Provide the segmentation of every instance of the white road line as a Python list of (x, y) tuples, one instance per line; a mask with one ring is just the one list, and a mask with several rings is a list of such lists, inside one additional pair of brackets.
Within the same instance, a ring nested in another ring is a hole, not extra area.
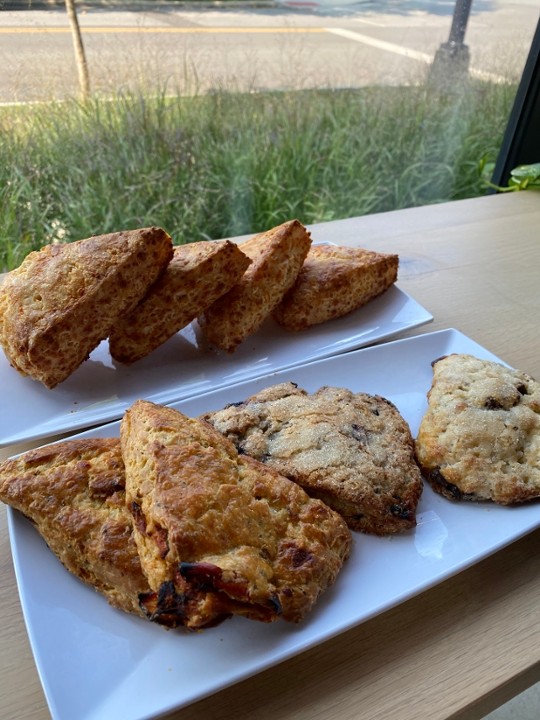
[(351, 40), (383, 50), (428, 63), (431, 63), (433, 59), (430, 55), (388, 42), (376, 39), (358, 32), (340, 28), (328, 27), (324, 29), (330, 33), (344, 37)]
[[(433, 63), (433, 56), (426, 53), (420, 52), (409, 48), (384, 41), (353, 31), (341, 28), (329, 27), (324, 29), (330, 33), (379, 49), (429, 64)], [(472, 68), (469, 71), (471, 76), (498, 84), (508, 83), (508, 79), (500, 75)]]

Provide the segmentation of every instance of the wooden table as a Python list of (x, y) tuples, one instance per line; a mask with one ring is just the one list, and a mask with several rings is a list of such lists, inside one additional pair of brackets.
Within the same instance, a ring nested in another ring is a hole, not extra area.
[[(540, 679), (540, 531), (536, 531), (450, 580), (316, 648), (170, 716), (180, 720), (346, 720), (404, 720), (478, 718)], [(540, 379), (540, 194), (525, 191), (333, 222), (311, 227), (313, 238), (398, 253), (400, 257), (399, 285), (434, 314), (434, 323), (406, 334), (411, 335), (455, 327), (510, 363)], [(42, 720), (49, 717), (23, 623), (13, 571), (4, 508), (0, 511), (0, 718), (7, 720)], [(0, 459), (21, 447), (0, 450)]]

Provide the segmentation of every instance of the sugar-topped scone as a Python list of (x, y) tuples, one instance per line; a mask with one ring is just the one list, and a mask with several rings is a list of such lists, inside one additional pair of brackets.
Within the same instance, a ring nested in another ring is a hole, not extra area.
[(164, 230), (153, 227), (92, 237), (66, 244), (50, 245), (28, 255), (20, 266), (8, 274), (0, 288), (0, 342), (11, 365), (24, 375), (30, 376), (51, 389), (66, 379), (89, 355), (98, 344), (108, 336), (110, 328), (141, 299), (172, 258), (172, 240)]
[(129, 313), (123, 315), (115, 325), (109, 337), (110, 352), (113, 358), (124, 363), (132, 363), (147, 355), (183, 328), (239, 281), (250, 263), (249, 258), (231, 240), (195, 242), (175, 247), (172, 260), (141, 302)]
[(428, 408), (421, 421), (416, 441), (416, 454), (418, 461), (433, 489), (447, 498), (457, 500), (488, 500), (505, 505), (524, 502), (540, 497), (540, 384), (525, 373), (492, 361), (485, 360), (466, 354), (451, 354), (435, 361), (433, 365), (433, 379), (428, 395)]
[(394, 405), (384, 398), (332, 387), (324, 387), (311, 394), (291, 383), (282, 383), (265, 389), (242, 402), (236, 403), (216, 412), (206, 413), (202, 417), (233, 442), (240, 452), (258, 459), (299, 484), (312, 496), (319, 498), (343, 516), (351, 529), (381, 535), (403, 531), (415, 527), (417, 506), (422, 490), (422, 478), (414, 459), (413, 442), (408, 425)]
[(397, 281), (399, 259), (397, 255), (381, 253), (359, 248), (320, 244), (311, 247), (297, 280), (274, 311), (273, 317), (281, 325), (291, 330), (300, 330), (347, 314), (357, 309), (384, 292)]
[(173, 409), (138, 400), (125, 414), (121, 424), (121, 441), (126, 470), (126, 499), (134, 519), (135, 535), (142, 566), (153, 592), (140, 599), (150, 618), (171, 626), (183, 626), (195, 629), (214, 625), (234, 614), (266, 622), (278, 619), (301, 621), (319, 596), (335, 579), (350, 549), (351, 536), (342, 518), (321, 502), (311, 499), (300, 487), (253, 459), (239, 455), (233, 444), (205, 422), (187, 417)]
[(233, 352), (241, 342), (257, 330), (273, 310), (296, 280), (311, 244), (311, 237), (305, 227), (297, 220), (292, 220), (263, 233), (255, 236), (239, 245), (240, 249), (253, 261), (237, 284), (199, 316), (199, 323), (206, 337), (213, 345), (227, 352)]
[(139, 594), (148, 592), (149, 588), (141, 567), (133, 535), (131, 516), (125, 505), (125, 477), (119, 439), (74, 439), (42, 447), (0, 464), (0, 500), (20, 511), (34, 522), (36, 527), (52, 551), (56, 554), (67, 569), (86, 583), (106, 596), (111, 605), (125, 611), (143, 615), (139, 605)]

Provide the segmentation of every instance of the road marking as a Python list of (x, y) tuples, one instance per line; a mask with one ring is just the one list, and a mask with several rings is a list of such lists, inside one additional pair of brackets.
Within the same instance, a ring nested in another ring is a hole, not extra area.
[(364, 18), (353, 18), (355, 22), (372, 26), (381, 27), (386, 27), (385, 23), (378, 22)]
[[(325, 33), (325, 28), (280, 28), (258, 27), (243, 28), (231, 27), (204, 28), (182, 27), (81, 27), (81, 33), (178, 33), (183, 34), (206, 33), (213, 33), (234, 34), (238, 33), (251, 34), (263, 33), (267, 34), (278, 33)], [(30, 27), (26, 28), (20, 27), (7, 28), (3, 27), (0, 32), (4, 34), (36, 34), (41, 33), (62, 34), (71, 32), (70, 27)]]
[[(330, 28), (328, 27), (324, 29), (330, 33), (379, 49), (429, 64), (433, 62), (433, 56), (428, 54), (405, 47), (377, 39), (357, 32), (339, 28)], [(470, 67), (469, 72), (471, 76), (498, 84), (508, 83), (508, 79), (500, 75), (480, 70)]]
[[(388, 52), (396, 54), (428, 64), (433, 63), (433, 56), (419, 51), (375, 38), (358, 32), (341, 28), (329, 27), (323, 28), (303, 27), (292, 28), (274, 27), (251, 27), (247, 28), (229, 27), (204, 28), (198, 27), (80, 27), (83, 34), (97, 33), (122, 34), (135, 33), (158, 34), (267, 34), (322, 33), (326, 32)], [(70, 27), (0, 27), (0, 34), (66, 34), (72, 32)], [(470, 67), (469, 71), (472, 77), (500, 84), (508, 82), (508, 78), (489, 72)]]
[(428, 54), (417, 51), (401, 46), (374, 38), (357, 32), (339, 28), (326, 28), (327, 32), (367, 45), (383, 50), (428, 63), (431, 63), (433, 58)]

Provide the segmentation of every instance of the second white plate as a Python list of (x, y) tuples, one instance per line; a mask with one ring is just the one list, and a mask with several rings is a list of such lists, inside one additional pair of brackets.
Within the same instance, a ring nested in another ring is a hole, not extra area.
[[(281, 621), (270, 625), (237, 618), (200, 633), (173, 632), (110, 608), (103, 598), (68, 573), (46, 546), (31, 524), (13, 510), (8, 514), (14, 561), (22, 606), (36, 663), (54, 720), (102, 720), (106, 718), (144, 720), (184, 706), (299, 653), (382, 612), (458, 572), (540, 526), (540, 504), (506, 508), (487, 503), (459, 503), (446, 500), (426, 487), (419, 505), (416, 530), (392, 537), (375, 537), (354, 533), (354, 550), (333, 587), (323, 595), (313, 612), (298, 627)], [(416, 436), (432, 377), (431, 361), (451, 352), (471, 353), (481, 358), (496, 359), (492, 354), (459, 332), (451, 330), (423, 335), (333, 357), (177, 403), (175, 407), (192, 416), (238, 401), (270, 384), (292, 380), (311, 392), (327, 383), (386, 397), (397, 405)], [(86, 432), (85, 436), (116, 436), (119, 432), (119, 422)]]

